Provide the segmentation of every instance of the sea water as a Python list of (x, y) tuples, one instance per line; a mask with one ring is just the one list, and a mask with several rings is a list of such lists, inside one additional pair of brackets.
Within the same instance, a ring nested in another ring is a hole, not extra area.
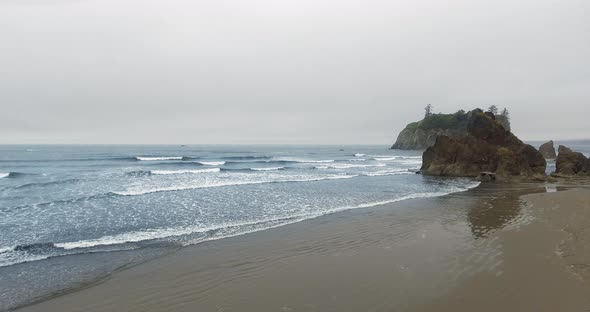
[[(472, 188), (478, 184), (470, 179), (428, 177), (414, 173), (421, 165), (421, 152), (392, 150), (382, 146), (79, 146), (8, 146), (0, 146), (0, 279), (6, 284), (12, 283), (33, 284), (71, 282), (93, 270), (117, 252), (124, 252), (126, 258), (116, 264), (120, 267), (155, 246), (182, 246), (264, 230), (344, 210), (365, 208), (412, 198), (439, 196)], [(44, 264), (56, 259), (61, 263), (84, 255), (84, 266), (76, 267), (77, 260), (62, 266)], [(34, 268), (35, 272), (29, 281), (24, 277)], [(15, 295), (6, 290), (3, 299)], [(43, 276), (51, 273), (56, 282)], [(94, 264), (91, 259), (102, 259)]]

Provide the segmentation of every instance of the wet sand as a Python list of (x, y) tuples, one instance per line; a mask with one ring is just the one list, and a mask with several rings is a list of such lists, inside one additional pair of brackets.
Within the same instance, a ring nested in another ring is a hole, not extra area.
[(559, 192), (547, 193), (543, 184), (521, 184), (515, 185), (489, 184), (470, 191), (436, 198), (410, 200), (383, 206), (342, 212), (282, 227), (184, 248), (177, 252), (114, 274), (99, 284), (23, 308), (18, 311), (590, 311), (590, 187), (558, 187)]

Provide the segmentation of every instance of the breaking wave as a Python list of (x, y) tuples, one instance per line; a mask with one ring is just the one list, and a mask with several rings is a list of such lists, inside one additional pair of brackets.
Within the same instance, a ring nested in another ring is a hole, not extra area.
[(184, 160), (185, 158), (181, 156), (175, 156), (161, 157), (143, 156), (137, 156), (136, 159), (140, 161), (156, 161), (175, 160)]
[(287, 177), (284, 179), (248, 181), (221, 181), (207, 182), (200, 184), (185, 184), (162, 187), (139, 189), (131, 189), (124, 191), (111, 192), (116, 195), (127, 196), (136, 196), (159, 192), (177, 191), (206, 188), (232, 186), (258, 184), (278, 183), (301, 182), (308, 182), (352, 178), (359, 175), (331, 175), (333, 176), (315, 177), (309, 178), (291, 179)]
[[(468, 190), (478, 186), (480, 182), (472, 182), (463, 186), (452, 186), (442, 191), (430, 192), (420, 192), (402, 195), (388, 200), (376, 201), (347, 206), (342, 206), (320, 211), (295, 213), (291, 215), (284, 215), (271, 218), (249, 221), (221, 223), (209, 225), (195, 225), (148, 229), (137, 231), (132, 231), (89, 239), (67, 242), (45, 242), (9, 247), (0, 247), (0, 267), (26, 262), (41, 260), (51, 257), (93, 252), (120, 250), (127, 244), (141, 243), (196, 234), (201, 234), (199, 239), (187, 241), (184, 245), (196, 244), (201, 242), (226, 238), (269, 229), (306, 220), (341, 211), (373, 207), (411, 199), (437, 197)], [(104, 246), (121, 246), (116, 248), (111, 247), (105, 251)], [(104, 249), (95, 249), (100, 247)]]
[(220, 166), (226, 164), (226, 162), (224, 161), (199, 161), (195, 163), (197, 163), (202, 165), (211, 166)]
[(220, 172), (220, 168), (207, 168), (209, 169), (205, 169), (185, 170), (153, 170), (152, 169), (151, 174), (158, 175), (164, 175), (183, 174), (192, 174), (205, 173), (209, 173)]

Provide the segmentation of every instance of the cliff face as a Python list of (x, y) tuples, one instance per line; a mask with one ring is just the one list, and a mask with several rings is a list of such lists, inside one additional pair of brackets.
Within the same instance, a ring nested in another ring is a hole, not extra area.
[(406, 128), (400, 132), (395, 143), (391, 148), (393, 149), (412, 150), (424, 150), (431, 146), (435, 143), (437, 137), (442, 135), (450, 137), (458, 137), (461, 135), (455, 131), (448, 129), (432, 129), (426, 130), (419, 128), (414, 129)]
[(468, 113), (462, 136), (457, 138), (442, 136), (437, 137), (435, 144), (427, 149), (423, 155), (422, 172), (427, 175), (446, 176), (477, 177), (482, 172), (494, 172), (499, 180), (506, 180), (517, 176), (522, 177), (545, 176), (546, 161), (542, 155), (532, 146), (525, 144), (495, 120), (495, 116), (477, 109)]
[(559, 153), (556, 160), (556, 169), (555, 173), (559, 175), (590, 175), (590, 159), (588, 159), (581, 153), (572, 151), (572, 150), (562, 145), (560, 145), (558, 149)]

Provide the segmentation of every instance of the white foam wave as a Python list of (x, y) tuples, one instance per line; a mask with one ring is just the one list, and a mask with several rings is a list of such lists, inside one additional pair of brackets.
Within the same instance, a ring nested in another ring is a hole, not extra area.
[[(200, 243), (201, 242), (226, 238), (274, 228), (281, 226), (319, 217), (325, 215), (347, 210), (367, 208), (388, 204), (410, 199), (437, 197), (468, 190), (478, 186), (479, 182), (474, 183), (461, 187), (456, 186), (440, 192), (434, 192), (414, 193), (387, 200), (364, 203), (352, 206), (344, 206), (311, 213), (304, 213), (252, 221), (225, 223), (208, 226), (197, 225), (193, 226), (152, 229), (141, 231), (135, 231), (114, 235), (101, 237), (96, 239), (84, 240), (73, 242), (56, 243), (55, 246), (69, 250), (78, 248), (82, 248), (129, 243), (176, 237), (198, 233), (204, 233), (209, 231), (232, 228), (238, 229), (230, 234), (210, 237), (193, 242), (188, 244)], [(259, 224), (265, 226), (251, 228)]]
[(332, 159), (328, 160), (315, 160), (303, 159), (299, 159), (283, 158), (285, 159), (282, 159), (272, 160), (268, 162), (275, 161), (295, 162), (300, 163), (331, 163), (336, 161)]
[(284, 169), (284, 167), (267, 167), (265, 168), (250, 168), (250, 170), (257, 171), (272, 171)]
[(380, 161), (389, 161), (398, 159), (398, 157), (376, 157), (372, 159), (375, 159), (373, 160)]
[(182, 174), (192, 174), (205, 173), (209, 173), (220, 172), (220, 168), (207, 168), (209, 169), (205, 169), (185, 170), (152, 170), (151, 173), (157, 175), (163, 175)]
[(360, 153), (355, 153), (354, 156), (357, 157), (362, 157), (366, 156), (366, 154)]
[(359, 168), (378, 167), (382, 167), (387, 165), (383, 164), (367, 165), (353, 164), (335, 164), (333, 165), (317, 166), (314, 168), (319, 169), (342, 169)]
[(161, 239), (175, 237), (197, 233), (203, 233), (226, 228), (237, 227), (242, 227), (257, 224), (276, 221), (280, 220), (280, 218), (274, 218), (270, 219), (265, 219), (254, 221), (224, 223), (207, 226), (197, 225), (191, 226), (151, 229), (140, 231), (134, 231), (113, 235), (105, 236), (95, 239), (83, 240), (72, 242), (56, 243), (55, 246), (69, 250), (79, 248), (85, 248), (110, 245), (115, 245), (127, 243), (131, 243)]
[(143, 161), (154, 161), (171, 160), (181, 160), (184, 158), (180, 156), (161, 157), (143, 157), (137, 156), (139, 157), (134, 157), (138, 160)]
[(197, 162), (197, 163), (208, 166), (220, 166), (226, 164), (226, 162), (224, 161), (208, 161), (210, 162), (202, 161)]
[(14, 250), (14, 247), (0, 247), (0, 253), (2, 253)]
[(365, 175), (368, 176), (377, 176), (396, 175), (415, 174), (414, 172), (411, 172), (407, 170), (385, 170), (383, 171), (379, 171), (366, 173)]
[(10, 176), (10, 173), (1, 173), (0, 171), (0, 178), (6, 178)]
[(114, 192), (112, 193), (115, 194), (125, 196), (136, 196), (159, 192), (174, 191), (217, 187), (232, 186), (256, 184), (276, 183), (295, 182), (309, 182), (327, 180), (344, 179), (356, 177), (358, 175), (333, 175), (331, 176), (308, 178), (294, 179), (272, 180), (244, 181), (226, 181), (206, 182), (202, 184), (185, 184), (145, 189), (132, 189), (124, 191)]

